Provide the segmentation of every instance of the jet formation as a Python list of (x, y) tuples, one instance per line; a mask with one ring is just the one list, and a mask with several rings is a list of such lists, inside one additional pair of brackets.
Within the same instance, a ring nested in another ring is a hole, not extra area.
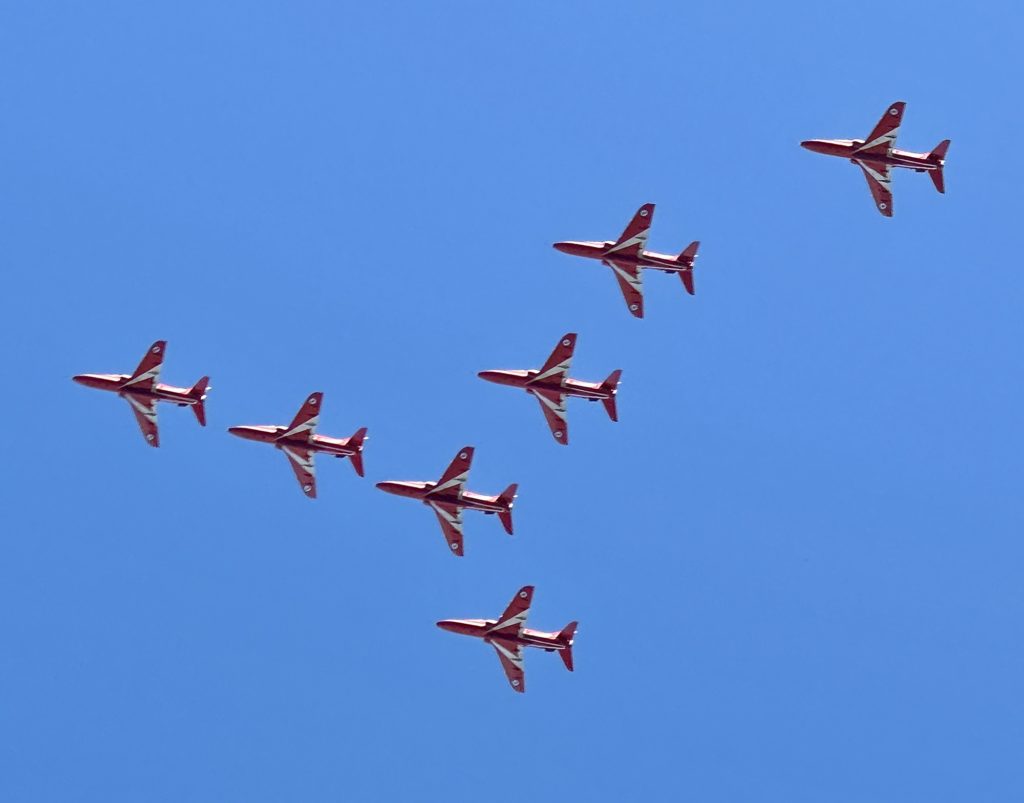
[[(644, 250), (656, 205), (649, 203), (642, 205), (616, 241), (564, 241), (553, 244), (561, 252), (596, 260), (612, 270), (632, 316), (644, 318), (643, 270), (660, 270), (678, 275), (687, 293), (695, 294), (693, 273), (700, 243), (695, 240), (676, 256)], [(618, 421), (617, 398), (622, 371), (617, 369), (602, 382), (587, 382), (568, 377), (578, 334), (565, 333), (540, 369), (483, 370), (477, 375), (488, 382), (519, 388), (537, 399), (554, 440), (565, 447), (569, 442), (566, 402), (572, 397), (601, 402), (612, 421)], [(865, 140), (807, 140), (800, 144), (808, 150), (849, 159), (862, 169), (879, 212), (892, 217), (891, 170), (898, 167), (928, 173), (938, 192), (945, 192), (943, 169), (950, 141), (945, 139), (929, 153), (916, 153), (894, 149), (906, 103), (894, 102)], [(498, 517), (507, 534), (513, 534), (512, 513), (519, 485), (513, 483), (497, 496), (479, 494), (465, 489), (475, 450), (470, 446), (462, 447), (438, 481), (384, 481), (376, 486), (388, 493), (417, 500), (434, 511), (451, 554), (464, 556), (462, 511), (474, 510)], [(350, 438), (332, 438), (316, 433), (324, 394), (319, 391), (310, 394), (289, 425), (238, 425), (227, 429), (234, 436), (274, 446), (286, 456), (304, 494), (313, 500), (318, 495), (314, 458), (318, 454), (349, 459), (359, 477), (364, 476), (363, 452), (368, 430), (360, 427)], [(567, 669), (573, 670), (572, 648), (578, 624), (574, 621), (558, 632), (535, 631), (524, 627), (532, 600), (533, 586), (523, 586), (498, 619), (450, 619), (436, 622), (441, 629), (479, 638), (493, 646), (513, 690), (525, 692), (523, 652), (527, 646), (558, 653)], [(152, 344), (132, 374), (82, 374), (72, 377), (76, 383), (117, 394), (127, 401), (149, 446), (160, 446), (156, 405), (165, 402), (192, 409), (201, 426), (206, 426), (205, 400), (210, 389), (208, 376), (201, 377), (190, 389), (159, 383), (167, 343), (161, 339)]]

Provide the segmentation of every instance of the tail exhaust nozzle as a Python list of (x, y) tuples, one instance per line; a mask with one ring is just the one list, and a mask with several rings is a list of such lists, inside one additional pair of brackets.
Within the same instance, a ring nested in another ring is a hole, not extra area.
[(559, 650), (559, 654), (568, 671), (574, 671), (574, 664), (573, 660), (572, 647), (576, 631), (578, 627), (578, 622), (574, 621), (564, 627), (559, 633), (557, 638), (564, 645), (563, 649)]
[(367, 435), (367, 428), (363, 427), (356, 431), (348, 440), (348, 446), (356, 450), (350, 457), (351, 462), (358, 476), (365, 477), (362, 452)]
[(208, 393), (212, 388), (209, 384), (209, 377), (205, 376), (200, 378), (190, 390), (188, 394), (189, 398), (194, 400), (191, 406), (199, 424), (205, 427), (206, 425), (205, 400)]
[(601, 390), (609, 394), (606, 398), (602, 399), (602, 403), (610, 419), (614, 422), (618, 422), (616, 402), (616, 397), (621, 379), (622, 370), (619, 369), (612, 372), (602, 385)]
[(513, 535), (512, 509), (514, 505), (514, 501), (517, 495), (518, 485), (513, 483), (498, 497), (497, 501), (505, 506), (504, 510), (498, 512), (498, 517), (501, 522), (504, 529), (509, 535)]
[(950, 144), (950, 140), (944, 140), (929, 153), (928, 158), (929, 161), (936, 164), (936, 168), (929, 171), (929, 175), (937, 191), (941, 193), (945, 192), (943, 168), (947, 152)]

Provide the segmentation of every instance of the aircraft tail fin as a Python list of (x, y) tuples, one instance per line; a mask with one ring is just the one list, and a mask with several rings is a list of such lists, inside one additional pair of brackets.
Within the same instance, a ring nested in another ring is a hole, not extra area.
[(200, 425), (206, 427), (206, 416), (204, 403), (208, 392), (212, 389), (209, 384), (209, 376), (202, 376), (189, 391), (189, 397), (195, 401), (191, 406), (194, 413)]
[(929, 154), (928, 160), (937, 164), (937, 168), (929, 171), (929, 175), (937, 191), (941, 193), (945, 193), (944, 177), (943, 170), (946, 154), (950, 145), (950, 140), (942, 140)]
[(514, 505), (514, 501), (517, 495), (518, 485), (513, 482), (497, 499), (498, 502), (506, 506), (505, 510), (498, 512), (498, 516), (505, 530), (509, 535), (513, 534), (512, 510)]
[(602, 399), (602, 403), (610, 419), (614, 422), (618, 422), (616, 402), (616, 397), (621, 379), (622, 369), (617, 369), (611, 373), (601, 386), (601, 390), (610, 394), (607, 398)]
[(574, 664), (573, 660), (572, 647), (576, 631), (578, 627), (578, 622), (574, 621), (564, 627), (558, 634), (558, 640), (565, 645), (563, 649), (559, 650), (559, 654), (568, 671), (574, 671)]
[(687, 292), (691, 295), (695, 295), (695, 290), (693, 276), (693, 269), (700, 245), (700, 241), (694, 241), (683, 250), (677, 258), (683, 270), (679, 271), (679, 275)]
[(363, 427), (356, 431), (349, 439), (347, 445), (356, 451), (349, 457), (358, 476), (363, 477), (364, 473), (363, 457), (362, 452), (367, 435), (367, 428)]

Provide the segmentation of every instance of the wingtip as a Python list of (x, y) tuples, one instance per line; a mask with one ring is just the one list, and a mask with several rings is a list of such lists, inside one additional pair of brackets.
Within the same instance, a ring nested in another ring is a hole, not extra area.
[(526, 602), (530, 602), (534, 601), (534, 586), (524, 586), (515, 592), (516, 598), (525, 600)]

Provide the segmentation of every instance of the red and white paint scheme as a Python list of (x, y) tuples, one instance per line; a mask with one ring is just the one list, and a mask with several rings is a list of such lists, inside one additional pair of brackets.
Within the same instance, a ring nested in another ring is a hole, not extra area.
[(362, 452), (367, 435), (367, 428), (361, 428), (348, 438), (339, 439), (315, 434), (323, 397), (323, 392), (314, 392), (309, 396), (289, 426), (269, 425), (234, 426), (229, 428), (229, 433), (247, 439), (271, 444), (283, 452), (288, 459), (303, 492), (308, 498), (316, 498), (317, 493), (314, 458), (317, 452), (340, 458), (349, 458), (356, 472), (360, 477), (364, 476)]
[(513, 535), (512, 510), (517, 493), (518, 485), (512, 484), (498, 496), (481, 495), (465, 490), (466, 484), (474, 453), (473, 446), (467, 446), (460, 450), (442, 476), (437, 482), (395, 481), (379, 482), (376, 487), (389, 493), (418, 500), (433, 509), (441, 526), (445, 538), (453, 555), (464, 556), (462, 510), (467, 509), (481, 511), (488, 515), (497, 514), (505, 530), (509, 535)]
[(480, 372), (478, 376), (487, 381), (520, 388), (537, 398), (553, 436), (558, 443), (567, 445), (569, 440), (567, 423), (566, 398), (572, 396), (602, 402), (612, 421), (617, 421), (616, 396), (622, 371), (614, 370), (603, 383), (584, 382), (567, 377), (577, 338), (576, 333), (567, 333), (561, 339), (543, 366), (538, 370), (491, 370)]
[(159, 447), (159, 435), (157, 419), (157, 402), (164, 401), (183, 407), (190, 406), (201, 426), (206, 426), (204, 402), (210, 389), (209, 377), (204, 376), (190, 388), (182, 388), (158, 383), (166, 348), (166, 341), (161, 340), (152, 344), (133, 374), (83, 374), (74, 376), (73, 380), (88, 387), (117, 393), (128, 402), (147, 443), (154, 447)]
[(862, 169), (878, 210), (886, 217), (893, 217), (893, 206), (891, 188), (891, 169), (898, 167), (928, 173), (937, 191), (941, 193), (945, 192), (943, 168), (951, 140), (943, 140), (930, 153), (920, 153), (898, 150), (893, 147), (898, 136), (906, 103), (899, 100), (891, 105), (865, 140), (808, 140), (801, 143), (802, 147), (814, 152), (848, 159)]
[(452, 632), (481, 638), (493, 646), (511, 686), (517, 692), (525, 692), (523, 648), (532, 647), (543, 649), (549, 652), (557, 651), (569, 672), (574, 670), (572, 648), (578, 623), (573, 621), (558, 632), (545, 632), (532, 630), (524, 627), (532, 600), (534, 586), (526, 586), (519, 590), (498, 620), (470, 619), (443, 620), (436, 623), (439, 628)]
[(644, 251), (655, 208), (654, 203), (647, 203), (638, 210), (618, 240), (614, 242), (568, 241), (555, 243), (554, 248), (564, 253), (599, 260), (614, 272), (630, 313), (639, 319), (644, 317), (644, 302), (641, 269), (655, 269), (679, 275), (686, 290), (691, 296), (695, 293), (693, 275), (694, 264), (698, 255), (699, 241), (694, 241), (677, 256)]

